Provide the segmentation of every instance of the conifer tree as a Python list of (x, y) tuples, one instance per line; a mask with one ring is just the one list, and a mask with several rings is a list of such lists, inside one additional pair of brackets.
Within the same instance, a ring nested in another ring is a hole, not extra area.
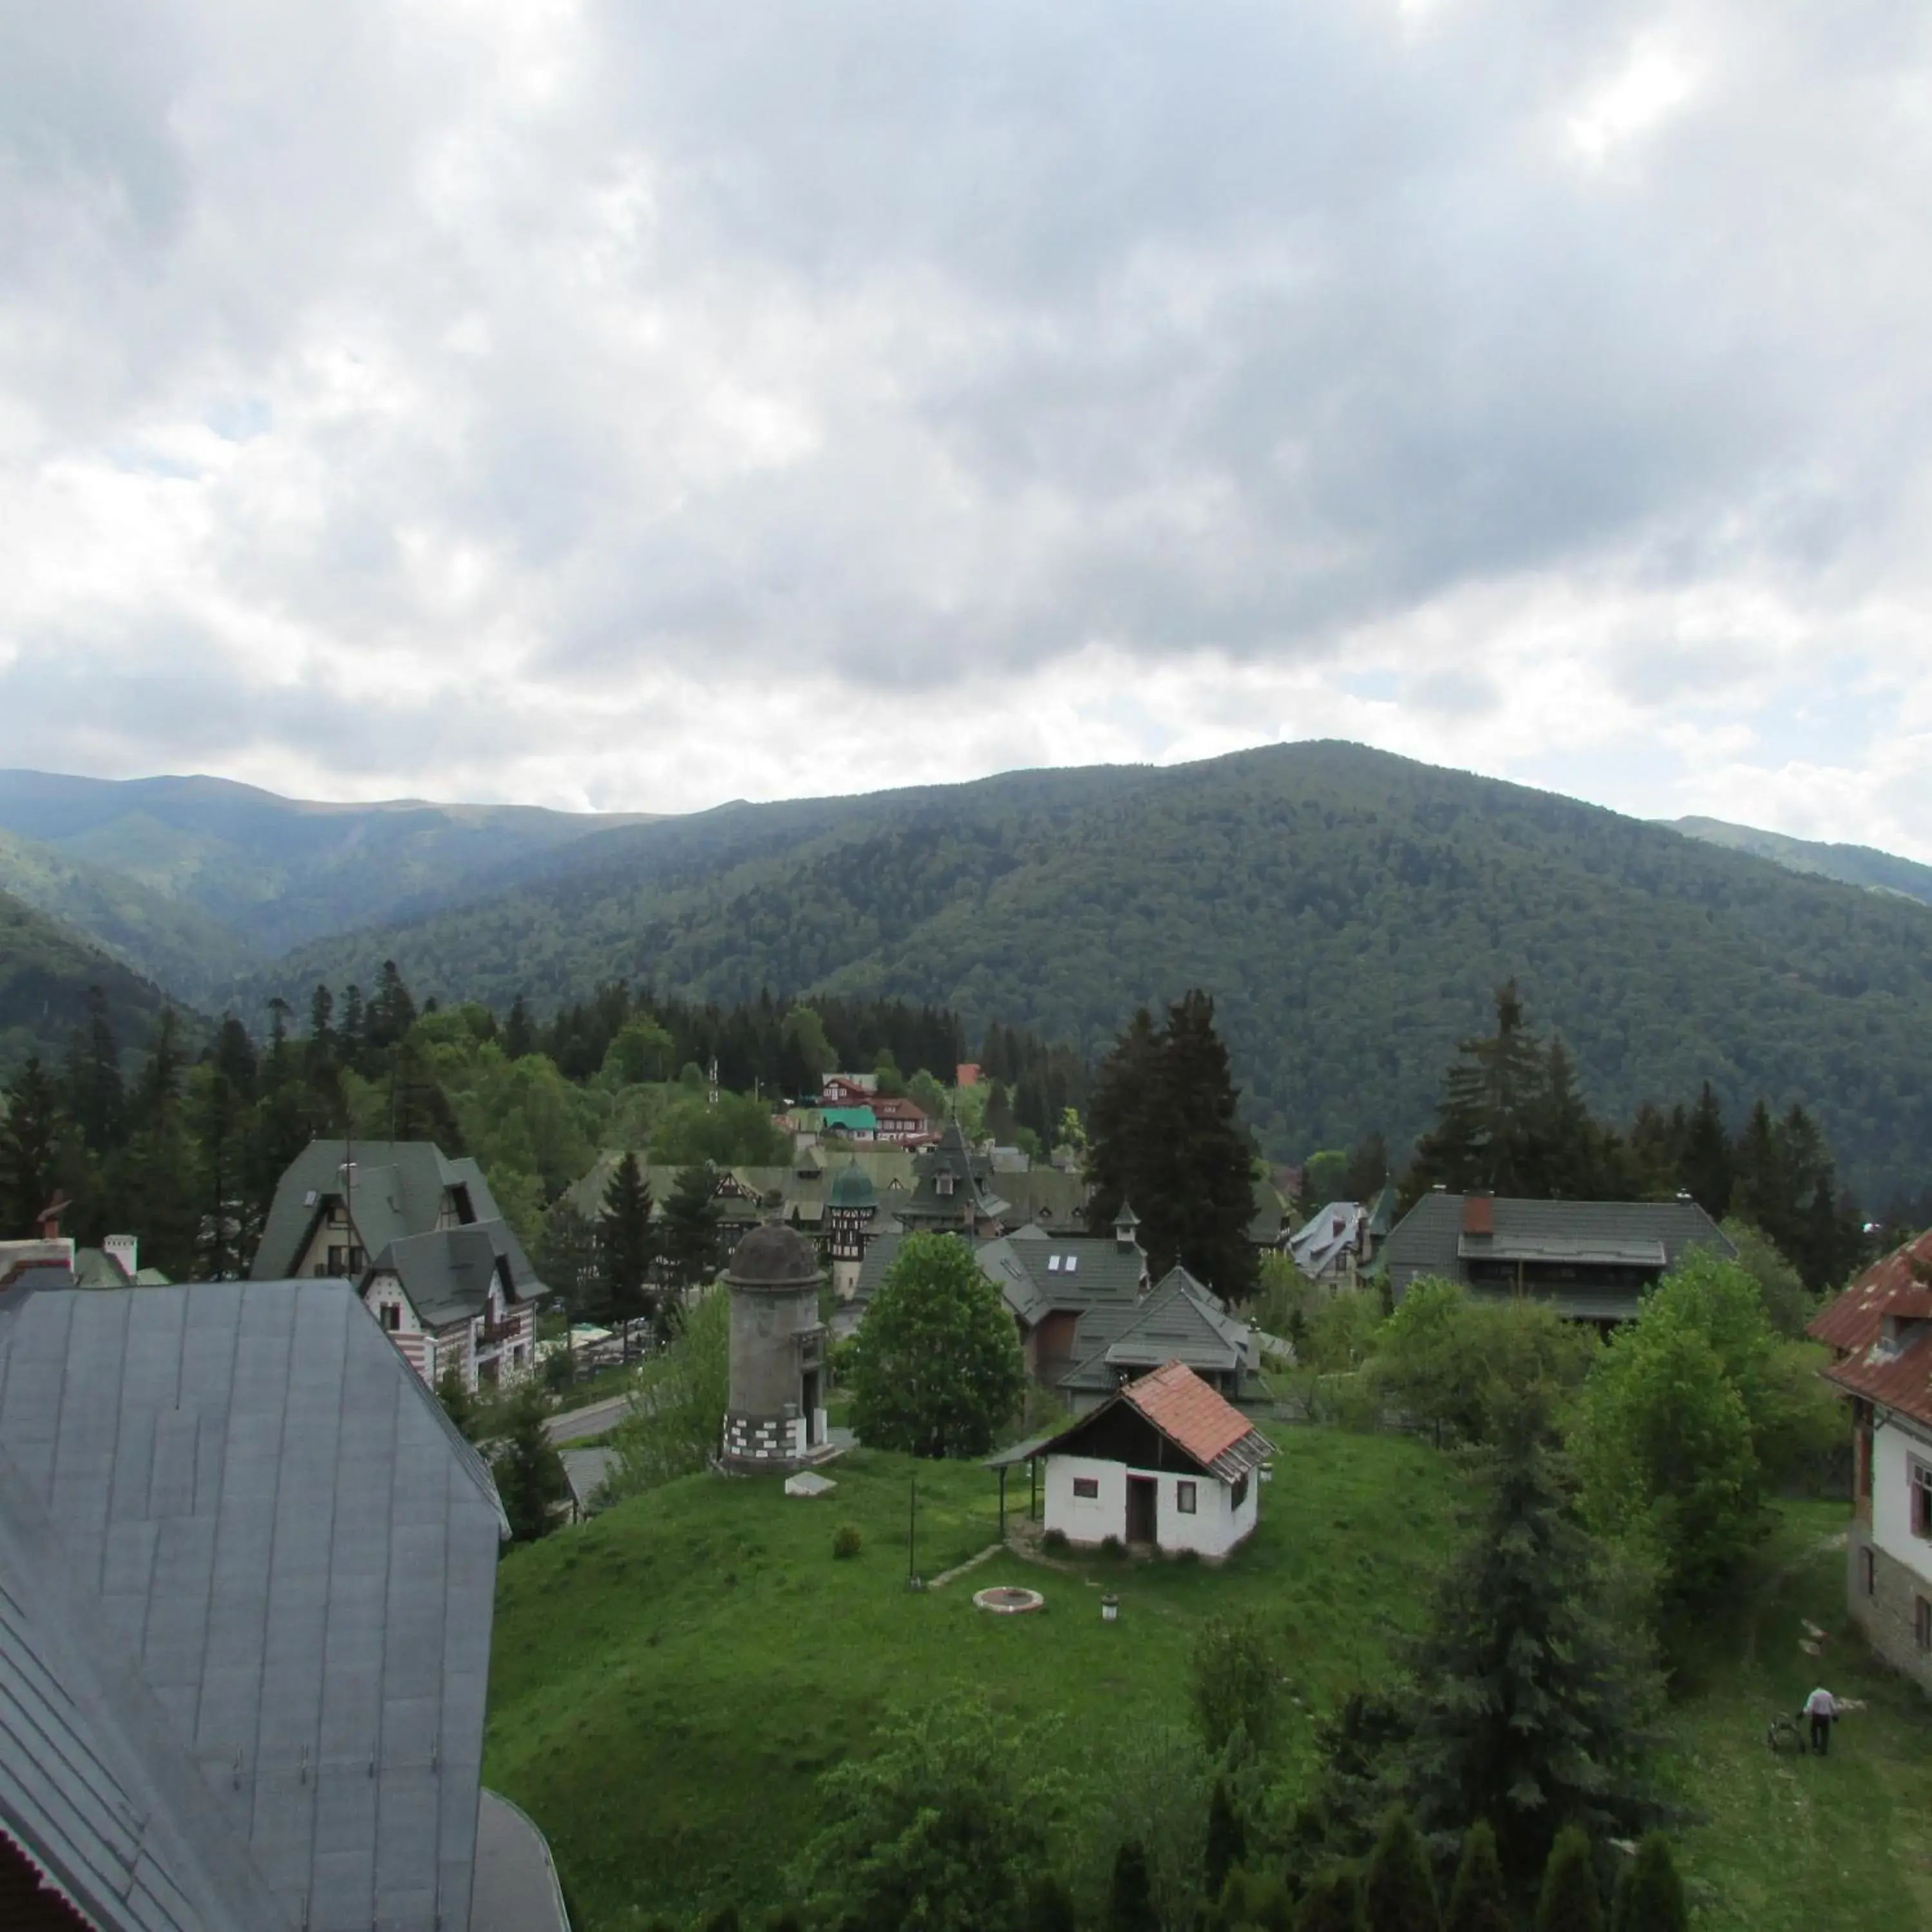
[(506, 1020), (502, 1037), (502, 1047), (506, 1058), (513, 1060), (524, 1058), (536, 1050), (536, 1033), (524, 994), (520, 991), (515, 996)]
[(706, 1285), (713, 1279), (722, 1261), (720, 1212), (716, 1197), (716, 1174), (707, 1162), (681, 1168), (662, 1208), (662, 1255), (667, 1280), (680, 1289), (686, 1290)]
[(1206, 1889), (1210, 1898), (1219, 1897), (1230, 1874), (1241, 1864), (1246, 1855), (1246, 1835), (1240, 1815), (1234, 1804), (1225, 1777), (1215, 1778), (1210, 1796), (1204, 1868)]
[(1661, 1833), (1651, 1832), (1642, 1839), (1634, 1862), (1619, 1875), (1612, 1921), (1612, 1932), (1688, 1932), (1689, 1921), (1684, 1893), (1668, 1840)]
[(91, 1150), (104, 1156), (118, 1147), (126, 1132), (126, 1100), (118, 1048), (104, 989), (95, 985), (88, 988), (86, 1025), (71, 1036), (64, 1070), (65, 1106)]
[(1335, 1868), (1318, 1876), (1309, 1886), (1295, 1919), (1295, 1932), (1359, 1932), (1360, 1886), (1353, 1873), (1346, 1868)]
[(493, 1473), (514, 1540), (524, 1543), (539, 1539), (556, 1526), (552, 1508), (568, 1495), (568, 1483), (562, 1461), (544, 1426), (550, 1407), (538, 1384), (526, 1379), (512, 1400), (508, 1430), (493, 1463)]
[(1444, 1932), (1514, 1932), (1493, 1831), (1486, 1820), (1478, 1820), (1467, 1832), (1444, 1922)]
[(654, 1244), (652, 1226), (652, 1199), (634, 1153), (626, 1150), (607, 1183), (598, 1226), (604, 1306), (609, 1318), (623, 1328), (625, 1352), (628, 1358), (631, 1340), (629, 1324), (649, 1312), (647, 1286)]
[(338, 1058), (344, 1067), (362, 1072), (367, 1049), (365, 1009), (360, 985), (352, 982), (345, 990), (341, 1021), (338, 1034)]
[(8, 1090), (4, 1118), (0, 1118), (0, 1239), (29, 1238), (36, 1230), (37, 1218), (52, 1199), (57, 1186), (62, 1122), (56, 1088), (37, 1057), (29, 1056)]
[(1445, 1570), (1414, 1665), (1418, 1690), (1406, 1778), (1421, 1828), (1428, 1832), (1462, 1832), (1481, 1817), (1491, 1821), (1505, 1871), (1526, 1876), (1540, 1868), (1556, 1823), (1570, 1816), (1626, 1831), (1652, 1811), (1641, 1771), (1644, 1719), (1655, 1688), (1623, 1634), (1604, 1615), (1596, 1546), (1570, 1515), (1570, 1478), (1552, 1442), (1547, 1392), (1529, 1391), (1499, 1408), (1496, 1447), (1484, 1453), (1487, 1495), (1474, 1514), (1471, 1537)]
[(1535, 1932), (1604, 1932), (1604, 1916), (1588, 1837), (1580, 1825), (1568, 1824), (1556, 1834), (1546, 1864), (1534, 1922)]
[(304, 1048), (305, 1058), (311, 1065), (319, 1061), (333, 1061), (337, 1055), (338, 1042), (333, 1024), (334, 996), (326, 984), (319, 982), (311, 994), (308, 1034)]
[(1137, 1839), (1129, 1839), (1119, 1846), (1112, 1869), (1104, 1922), (1107, 1932), (1160, 1932), (1160, 1921), (1153, 1902), (1150, 1874), (1144, 1849)]
[(1697, 1100), (1688, 1119), (1680, 1168), (1681, 1182), (1713, 1220), (1721, 1221), (1731, 1210), (1734, 1163), (1720, 1105), (1709, 1081), (1703, 1082)]
[(1384, 1822), (1370, 1861), (1364, 1885), (1361, 1920), (1362, 1932), (1441, 1932), (1441, 1919), (1433, 1882), (1424, 1847), (1407, 1810), (1399, 1807), (1391, 1810)]

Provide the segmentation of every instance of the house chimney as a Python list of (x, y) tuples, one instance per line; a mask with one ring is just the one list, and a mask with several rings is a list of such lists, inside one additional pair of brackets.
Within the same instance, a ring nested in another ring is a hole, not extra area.
[(1493, 1203), (1492, 1198), (1486, 1195), (1472, 1195), (1466, 1197), (1463, 1205), (1462, 1232), (1468, 1235), (1490, 1236), (1494, 1234)]
[(38, 1217), (38, 1237), (42, 1240), (57, 1240), (62, 1238), (59, 1223), (64, 1214), (72, 1204), (70, 1199), (64, 1192), (57, 1191), (52, 1198), (40, 1211)]
[(118, 1264), (130, 1283), (133, 1283), (138, 1272), (138, 1236), (130, 1234), (119, 1234), (105, 1236), (103, 1243), (104, 1252)]

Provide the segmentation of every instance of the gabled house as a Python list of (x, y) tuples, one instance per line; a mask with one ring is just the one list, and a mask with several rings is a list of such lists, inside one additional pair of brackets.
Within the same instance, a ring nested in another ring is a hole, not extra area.
[(1853, 1448), (1852, 1520), (1847, 1539), (1846, 1607), (1878, 1654), (1932, 1692), (1932, 1234), (1926, 1234), (1874, 1264), (1813, 1320), (1808, 1332), (1833, 1350), (1834, 1361), (1822, 1372), (1849, 1400)]
[(835, 1072), (825, 1076), (819, 1097), (820, 1106), (830, 1108), (868, 1106), (877, 1094), (879, 1076), (876, 1074)]
[(519, 1379), (535, 1366), (536, 1306), (544, 1290), (513, 1232), (500, 1220), (402, 1238), (389, 1244), (363, 1273), (358, 1286), (362, 1298), (412, 1367), (432, 1387), (452, 1372), (468, 1391)]
[(1390, 1232), (1376, 1264), (1398, 1303), (1412, 1281), (1430, 1276), (1460, 1282), (1478, 1298), (1498, 1299), (1527, 1294), (1546, 1301), (1565, 1318), (1605, 1325), (1634, 1318), (1643, 1292), (1696, 1247), (1735, 1259), (1736, 1246), (1698, 1204), (1686, 1195), (1670, 1202), (1597, 1202), (1450, 1194), (1438, 1188), (1424, 1196)]
[(1102, 1403), (1132, 1378), (1172, 1360), (1180, 1361), (1228, 1400), (1237, 1402), (1247, 1391), (1259, 1360), (1250, 1328), (1230, 1312), (1225, 1304), (1181, 1267), (1176, 1266), (1144, 1296), (1132, 1303), (1106, 1302), (1092, 1306), (1079, 1316), (1074, 1338), (1074, 1364), (1054, 1384), (1076, 1414)]
[(1299, 1271), (1312, 1282), (1339, 1288), (1352, 1287), (1364, 1261), (1368, 1214), (1363, 1206), (1351, 1201), (1330, 1202), (1287, 1239), (1287, 1251)]
[(486, 1180), (474, 1160), (448, 1158), (434, 1143), (316, 1140), (291, 1162), (277, 1187), (250, 1274), (256, 1280), (359, 1276), (375, 1256), (398, 1240), (437, 1230), (501, 1220)]
[(1044, 1527), (1089, 1547), (1113, 1538), (1126, 1545), (1147, 1544), (1169, 1554), (1190, 1551), (1212, 1559), (1225, 1556), (1252, 1531), (1258, 1520), (1258, 1471), (1274, 1450), (1268, 1441), (1216, 1390), (1183, 1363), (1172, 1360), (1127, 1385), (1034, 1452), (1046, 1465)]
[[(361, 1308), (347, 1283), (304, 1280), (196, 1284), (113, 1294), (19, 1286), (0, 1298), (0, 1892), (9, 1932), (82, 1927), (103, 1932), (456, 1932), (483, 1921), (478, 1840), (506, 1811), (479, 1786), (496, 1554), (507, 1528), (488, 1470)], [(556, 1931), (562, 1916), (518, 1922)]]
[(971, 1238), (1000, 1234), (1010, 1225), (1013, 1210), (992, 1174), (989, 1160), (969, 1146), (958, 1121), (948, 1122), (940, 1140), (916, 1156), (914, 1186), (895, 1210), (908, 1232), (935, 1231), (958, 1232)]

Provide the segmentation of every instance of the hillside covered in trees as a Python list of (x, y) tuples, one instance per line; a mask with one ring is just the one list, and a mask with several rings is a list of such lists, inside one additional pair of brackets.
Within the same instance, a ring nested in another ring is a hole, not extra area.
[(1809, 1107), (1864, 1198), (1918, 1190), (1932, 1141), (1932, 909), (1857, 890), (1570, 800), (1332, 742), (1277, 746), (1183, 767), (1055, 770), (857, 798), (746, 806), (592, 835), (550, 854), (506, 890), (412, 923), (325, 942), (289, 957), (250, 989), (300, 1002), (316, 980), (370, 980), (380, 961), (394, 957), (419, 994), (552, 1009), (616, 978), (687, 1000), (744, 1001), (764, 991), (896, 997), (957, 1011), (971, 1036), (998, 1018), (1097, 1058), (1130, 1013), (1198, 984), (1213, 995), (1250, 1123), (1268, 1150), (1289, 1158), (1382, 1130), (1396, 1154), (1428, 1122), (1441, 1066), (1487, 1019), (1493, 987), (1513, 976), (1540, 1024), (1563, 1036), (1589, 1106), (1614, 1118), (1710, 1084), (1734, 1125), (1757, 1100)]
[(29, 1054), (58, 1054), (73, 1031), (86, 1025), (90, 1016), (92, 988), (99, 988), (120, 1016), (130, 1041), (145, 1042), (166, 1001), (158, 988), (88, 944), (80, 934), (0, 890), (0, 1077)]

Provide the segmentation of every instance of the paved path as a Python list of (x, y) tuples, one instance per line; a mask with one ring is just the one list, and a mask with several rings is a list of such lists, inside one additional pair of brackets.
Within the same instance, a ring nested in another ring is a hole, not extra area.
[(620, 1396), (547, 1418), (544, 1426), (552, 1443), (558, 1444), (604, 1433), (624, 1418), (631, 1406), (628, 1396)]
[(980, 1565), (1006, 1547), (1004, 1544), (996, 1542), (988, 1546), (970, 1558), (932, 1580), (926, 1586), (929, 1590), (940, 1588)]
[(521, 1810), (499, 1795), (484, 1788), (480, 1793), (478, 1832), (468, 1932), (569, 1932), (569, 1923), (548, 1847), (541, 1832)]

